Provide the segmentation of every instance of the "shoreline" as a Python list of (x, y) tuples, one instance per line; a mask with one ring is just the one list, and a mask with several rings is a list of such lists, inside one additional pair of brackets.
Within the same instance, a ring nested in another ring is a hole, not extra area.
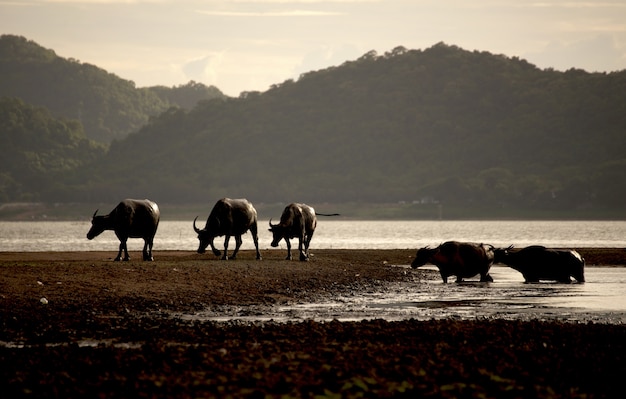
[[(242, 251), (237, 260), (221, 261), (208, 254), (200, 255), (192, 251), (157, 251), (154, 262), (143, 262), (139, 252), (131, 252), (131, 262), (112, 262), (117, 252), (0, 252), (0, 389), (7, 397), (66, 398), (99, 397), (240, 397), (244, 398), (317, 397), (538, 397), (618, 398), (623, 390), (621, 379), (626, 371), (626, 326), (623, 322), (608, 323), (555, 317), (509, 320), (497, 317), (386, 320), (369, 318), (358, 321), (316, 321), (304, 318), (288, 322), (227, 320), (214, 321), (191, 317), (209, 309), (228, 318), (230, 308), (243, 316), (274, 307), (325, 302), (329, 298), (381, 293), (393, 285), (403, 284), (415, 291), (431, 285), (446, 292), (456, 287), (467, 292), (472, 286), (441, 285), (436, 271), (394, 266), (411, 263), (415, 250), (314, 250), (310, 262), (286, 261), (282, 250), (264, 250), (264, 260), (256, 261), (254, 250)], [(616, 249), (579, 249), (597, 265), (626, 266), (626, 250)]]
[[(64, 260), (79, 261), (101, 260), (112, 259), (117, 255), (117, 251), (0, 251), (0, 262), (21, 260), (28, 261)], [(348, 256), (356, 256), (360, 259), (371, 258), (375, 259), (382, 258), (388, 258), (397, 264), (410, 264), (417, 249), (311, 249), (312, 256), (334, 256), (338, 255), (342, 258)], [(626, 248), (614, 247), (582, 247), (575, 249), (584, 257), (586, 267), (603, 266), (626, 266)], [(199, 260), (213, 261), (218, 259), (208, 252), (202, 255), (190, 250), (163, 250), (154, 252), (155, 262), (180, 260), (193, 258)], [(285, 253), (284, 249), (264, 249), (262, 253), (265, 260), (281, 260)], [(141, 259), (141, 251), (129, 251), (132, 262)], [(248, 249), (240, 251), (240, 257), (249, 258), (254, 251)]]

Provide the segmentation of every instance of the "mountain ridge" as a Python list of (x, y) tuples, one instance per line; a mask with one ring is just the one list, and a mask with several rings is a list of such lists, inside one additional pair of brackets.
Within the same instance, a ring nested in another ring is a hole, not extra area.
[(107, 200), (138, 196), (174, 204), (208, 202), (224, 196), (244, 196), (263, 203), (302, 201), (316, 203), (431, 203), (473, 212), (493, 209), (503, 216), (529, 212), (562, 212), (626, 216), (619, 200), (626, 192), (623, 176), (626, 172), (626, 72), (591, 73), (576, 69), (566, 71), (542, 70), (524, 60), (439, 43), (425, 50), (409, 50), (400, 46), (382, 55), (372, 51), (341, 65), (307, 73), (275, 85), (265, 92), (244, 92), (237, 98), (224, 96), (201, 101), (192, 109), (171, 108), (149, 119), (146, 124), (121, 139), (113, 141), (107, 153), (91, 163), (60, 177), (65, 190), (51, 192), (41, 189), (40, 197), (61, 202)]

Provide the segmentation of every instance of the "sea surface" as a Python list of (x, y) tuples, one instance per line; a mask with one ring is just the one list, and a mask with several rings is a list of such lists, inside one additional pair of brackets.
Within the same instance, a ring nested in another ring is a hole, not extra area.
[[(326, 220), (320, 218), (311, 245), (311, 249), (416, 249), (427, 245), (434, 246), (448, 240), (466, 241), (492, 244), (496, 246), (514, 245), (518, 247), (537, 244), (552, 247), (578, 248), (583, 247), (626, 247), (626, 221), (378, 221)], [(86, 251), (117, 250), (119, 243), (113, 231), (106, 231), (91, 241), (87, 240), (86, 234), (90, 227), (90, 221), (33, 221), (29, 222), (0, 222), (0, 251)], [(154, 252), (161, 250), (197, 250), (198, 241), (190, 221), (161, 221), (155, 238)], [(259, 221), (259, 241), (261, 249), (270, 248), (271, 234), (268, 230), (268, 221)], [(137, 251), (143, 248), (143, 239), (129, 239), (128, 244), (129, 251)], [(253, 249), (253, 242), (248, 232), (243, 238), (242, 249)], [(223, 238), (216, 238), (216, 246), (223, 247)], [(233, 238), (228, 248), (235, 248)], [(280, 247), (285, 248), (283, 241)]]

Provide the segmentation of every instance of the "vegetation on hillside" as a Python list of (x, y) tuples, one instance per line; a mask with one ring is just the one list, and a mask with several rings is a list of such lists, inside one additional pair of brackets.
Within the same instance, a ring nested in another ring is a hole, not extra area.
[[(626, 193), (626, 139), (626, 71), (611, 73), (591, 73), (574, 69), (564, 72), (540, 69), (521, 59), (462, 49), (441, 43), (425, 50), (408, 50), (400, 46), (382, 55), (370, 51), (358, 59), (339, 66), (303, 74), (297, 81), (288, 80), (264, 92), (245, 92), (238, 98), (219, 96), (200, 102), (193, 109), (169, 108), (126, 137), (114, 140), (104, 156), (63, 176), (59, 183), (67, 189), (40, 193), (40, 197), (66, 202), (104, 200), (112, 203), (124, 197), (150, 197), (158, 202), (183, 203), (213, 202), (221, 196), (247, 197), (254, 202), (408, 203), (411, 208), (436, 207), (503, 216), (537, 212), (626, 217), (621, 199)], [(179, 89), (185, 98), (195, 91), (207, 93), (193, 82)]]
[(86, 138), (81, 124), (77, 120), (60, 119), (53, 117), (47, 109), (28, 105), (18, 99), (10, 98), (0, 98), (0, 202), (44, 200), (40, 194), (53, 195), (59, 191), (67, 190), (60, 177), (78, 170), (87, 164), (101, 158), (105, 153), (105, 146)]
[(0, 38), (0, 96), (17, 97), (28, 103), (46, 107), (56, 116), (79, 120), (83, 125), (87, 137), (103, 143), (108, 143), (114, 139), (120, 139), (144, 125), (151, 116), (157, 115), (172, 106), (191, 108), (198, 100), (225, 96), (218, 89), (191, 82), (187, 85), (171, 88), (162, 87), (146, 88), (136, 88), (134, 82), (125, 80), (98, 67), (72, 59), (65, 59), (57, 56), (53, 50), (46, 49), (23, 37), (3, 34)]
[[(626, 195), (626, 183), (620, 178), (626, 171), (626, 72), (602, 74), (573, 70), (563, 72), (541, 70), (523, 60), (464, 50), (441, 43), (421, 52), (399, 48), (380, 56), (371, 52), (341, 66), (305, 74), (297, 81), (287, 81), (264, 93), (248, 93), (237, 99), (224, 99), (201, 103), (193, 111), (169, 110), (126, 139), (113, 144), (109, 153), (93, 171), (94, 175), (106, 173), (118, 176), (115, 186), (135, 189), (170, 202), (197, 201), (224, 196), (246, 196), (262, 202), (301, 200), (313, 202), (385, 202), (434, 203), (473, 208), (560, 210), (623, 208), (618, 199)], [(112, 187), (87, 183), (87, 192), (110, 196)]]

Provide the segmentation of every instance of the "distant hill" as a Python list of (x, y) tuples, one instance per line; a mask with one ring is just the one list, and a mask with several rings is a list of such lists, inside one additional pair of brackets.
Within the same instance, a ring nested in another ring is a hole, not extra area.
[(223, 97), (202, 102), (190, 111), (172, 108), (149, 120), (142, 128), (112, 143), (107, 154), (63, 179), (66, 190), (40, 194), (56, 201), (116, 201), (124, 197), (148, 197), (164, 204), (211, 203), (221, 196), (246, 197), (257, 203), (301, 201), (313, 203), (405, 203), (404, 215), (434, 215), (433, 209), (445, 209), (447, 217), (522, 217), (561, 215), (586, 218), (626, 217), (623, 201), (626, 185), (626, 71), (611, 73), (591, 73), (574, 69), (564, 72), (540, 69), (522, 59), (473, 51), (440, 43), (422, 51), (398, 47), (382, 55), (370, 51), (358, 59), (277, 84), (266, 92), (245, 92), (238, 98)]
[(505, 213), (518, 210), (573, 211), (624, 209), (620, 199), (626, 194), (626, 161), (626, 73), (591, 73), (574, 69), (564, 72), (541, 70), (524, 60), (481, 52), (471, 52), (441, 43), (423, 51), (399, 47), (382, 55), (372, 52), (343, 65), (305, 74), (296, 81), (286, 81), (263, 93), (244, 93), (241, 98), (204, 102), (190, 112), (171, 110), (152, 120), (148, 125), (112, 146), (110, 152), (90, 172), (101, 179), (114, 174), (117, 188), (83, 182), (90, 195), (117, 197), (130, 190), (170, 202), (203, 201), (223, 196), (244, 196), (263, 202), (300, 200), (314, 202), (405, 202), (411, 204), (435, 204)]
[(79, 120), (83, 124), (87, 137), (103, 143), (108, 143), (115, 139), (120, 139), (144, 125), (152, 117), (172, 106), (192, 108), (198, 100), (225, 97), (218, 89), (191, 82), (187, 85), (171, 88), (162, 87), (146, 88), (136, 88), (134, 82), (125, 80), (98, 67), (75, 60), (58, 57), (53, 50), (46, 49), (23, 37), (3, 34), (0, 38), (0, 96), (20, 98), (28, 103), (48, 108), (56, 116)]
[(82, 126), (78, 121), (53, 117), (47, 109), (26, 104), (19, 99), (0, 98), (0, 202), (21, 201), (40, 201), (46, 199), (41, 197), (42, 192), (49, 196), (68, 188), (62, 184), (62, 179), (67, 179), (70, 174), (91, 162), (102, 157), (105, 152), (105, 146), (86, 138)]

